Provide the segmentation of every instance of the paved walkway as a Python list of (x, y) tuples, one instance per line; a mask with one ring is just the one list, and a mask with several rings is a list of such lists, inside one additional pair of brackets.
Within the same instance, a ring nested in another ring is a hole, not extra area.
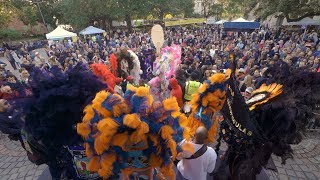
[[(37, 166), (31, 163), (28, 159), (24, 150), (20, 144), (20, 142), (12, 141), (9, 140), (6, 135), (5, 135), (0, 132), (0, 180), (37, 180), (47, 166), (45, 165)], [(14, 70), (8, 60), (4, 57), (0, 57), (0, 62), (7, 64), (6, 69), (12, 71), (19, 78), (19, 74), (18, 70)], [(46, 53), (45, 53), (44, 49), (37, 49), (43, 57), (47, 57)]]
[(278, 172), (268, 171), (268, 173), (270, 176), (270, 180), (305, 180), (303, 179), (310, 180), (316, 180), (320, 179), (320, 132), (315, 131), (307, 134), (307, 138), (297, 145), (293, 145), (294, 153), (294, 159), (288, 159), (286, 164), (284, 165), (281, 164), (281, 159), (277, 157), (273, 157), (276, 167), (277, 165)]
[(36, 166), (29, 161), (23, 148), (21, 147), (20, 142), (12, 141), (9, 140), (6, 135), (2, 134), (0, 134), (0, 180), (37, 180), (40, 175), (41, 175), (43, 171), (47, 166), (45, 165)]
[[(278, 170), (278, 172), (268, 171), (269, 177), (270, 175), (270, 180), (315, 180), (320, 179), (320, 132), (314, 133), (308, 133), (308, 137), (298, 145), (292, 146), (295, 152), (294, 159), (288, 159), (286, 165), (281, 165), (281, 159), (274, 156), (273, 159)], [(35, 180), (39, 178), (39, 177), (47, 166), (45, 165), (37, 166), (33, 164), (29, 161), (23, 148), (21, 147), (19, 142), (11, 141), (8, 139), (6, 135), (0, 134), (0, 180)]]

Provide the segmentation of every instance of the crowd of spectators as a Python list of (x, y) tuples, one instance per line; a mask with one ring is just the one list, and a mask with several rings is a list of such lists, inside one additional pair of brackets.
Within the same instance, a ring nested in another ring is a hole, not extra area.
[[(262, 28), (253, 32), (224, 32), (218, 27), (203, 25), (205, 26), (198, 26), (166, 28), (165, 33), (165, 41), (164, 46), (169, 46), (172, 44), (180, 44), (182, 48), (182, 63), (178, 71), (176, 79), (181, 87), (183, 93), (185, 93), (187, 81), (191, 80), (202, 83), (207, 78), (215, 73), (224, 71), (231, 66), (231, 60), (237, 60), (238, 66), (238, 76), (240, 83), (240, 90), (247, 96), (264, 82), (264, 72), (270, 67), (275, 66), (280, 62), (286, 62), (291, 66), (297, 68), (305, 68), (310, 71), (320, 71), (320, 48), (319, 37), (316, 31), (312, 30), (304, 32), (299, 30), (296, 31), (283, 29), (275, 30), (266, 29)], [(56, 64), (65, 71), (70, 65), (74, 65), (78, 62), (89, 63), (100, 63), (109, 64), (109, 58), (111, 53), (118, 51), (124, 48), (128, 48), (134, 51), (138, 55), (143, 73), (142, 78), (145, 83), (152, 78), (152, 64), (156, 58), (156, 54), (152, 42), (150, 33), (138, 31), (133, 33), (121, 30), (108, 31), (105, 36), (100, 35), (81, 37), (76, 41), (69, 39), (57, 42), (50, 42), (49, 44), (41, 42), (33, 43), (21, 43), (17, 46), (12, 47), (5, 43), (3, 44), (2, 53), (10, 63), (15, 70), (19, 70), (20, 74), (6, 71), (4, 63), (0, 65), (0, 77), (2, 85), (8, 85), (8, 83), (16, 82), (27, 83), (29, 74), (28, 70), (33, 66), (44, 68), (50, 68)], [(49, 58), (38, 52), (37, 48), (44, 48)]]

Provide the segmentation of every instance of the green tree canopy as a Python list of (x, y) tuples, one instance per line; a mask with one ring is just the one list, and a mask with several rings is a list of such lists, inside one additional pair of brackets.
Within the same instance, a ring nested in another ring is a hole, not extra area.
[(12, 16), (11, 14), (15, 15), (27, 25), (35, 25), (37, 21), (42, 21), (39, 9), (41, 9), (45, 22), (55, 27), (56, 20), (60, 23), (69, 24), (78, 30), (96, 22), (97, 22), (99, 27), (106, 28), (107, 25), (111, 25), (112, 20), (125, 21), (127, 22), (128, 27), (131, 27), (131, 20), (136, 19), (144, 19), (151, 15), (161, 20), (162, 20), (166, 14), (181, 15), (188, 17), (192, 16), (194, 4), (192, 0), (145, 0), (0, 0), (0, 25), (4, 26), (8, 23)]
[(212, 4), (214, 5), (210, 6), (208, 13), (209, 16), (213, 16), (216, 17), (217, 20), (220, 20), (221, 19), (224, 12), (224, 9), (223, 4), (218, 4), (218, 3), (216, 4)]
[(310, 17), (318, 15), (320, 15), (320, 4), (319, 0), (254, 0), (256, 1), (250, 0), (244, 0), (246, 1), (247, 7), (253, 7), (258, 6), (254, 14), (261, 18), (265, 20), (266, 17), (275, 13), (280, 13), (285, 17), (286, 17), (288, 22), (294, 21), (298, 21), (306, 17)]
[(56, 7), (56, 11), (59, 17), (59, 22), (67, 23), (70, 24), (77, 29), (83, 28), (94, 22), (98, 22), (102, 28), (105, 28), (106, 22), (110, 23), (112, 20), (125, 21), (130, 29), (131, 27), (131, 20), (136, 19), (144, 19), (151, 15), (154, 17), (157, 17), (161, 20), (163, 20), (165, 14), (186, 14), (187, 16), (191, 16), (193, 11), (193, 0), (152, 0), (154, 1), (146, 0), (62, 0), (57, 3)]
[[(281, 15), (282, 17), (286, 17), (288, 21), (298, 21), (306, 17), (310, 17), (320, 15), (320, 0), (217, 0), (215, 4), (211, 6), (209, 11), (210, 15), (220, 14), (221, 12), (223, 18), (230, 19), (242, 16), (246, 16), (249, 12), (253, 11), (254, 15), (258, 18), (262, 19), (266, 19), (270, 15), (277, 13)], [(222, 14), (221, 11), (221, 5), (223, 7)]]
[(11, 1), (1, 0), (0, 1), (0, 27), (6, 27), (15, 13), (15, 9), (16, 10), (12, 4)]
[(38, 24), (36, 23), (38, 19), (38, 14), (36, 13), (38, 13), (37, 9), (33, 6), (24, 6), (26, 7), (22, 7), (18, 14), (19, 15), (19, 19), (22, 21), (23, 21), (24, 24), (29, 25), (33, 25), (31, 26)]
[(148, 12), (144, 7), (146, 0), (85, 0), (61, 0), (55, 9), (59, 9), (61, 15), (58, 20), (63, 23), (67, 23), (72, 25), (77, 29), (83, 28), (94, 22), (98, 22), (101, 27), (105, 28), (107, 22), (109, 23), (113, 20), (121, 20), (119, 21), (125, 20), (128, 24), (131, 23), (131, 19), (141, 16), (142, 17)]
[(245, 3), (241, 0), (218, 0), (213, 3), (209, 4), (209, 8), (207, 14), (207, 16), (214, 16), (218, 19), (222, 19), (221, 18), (230, 20), (236, 18), (243, 17), (245, 12), (245, 5), (242, 4)]
[(168, 14), (179, 15), (183, 14), (185, 17), (192, 16), (193, 12), (194, 3), (193, 0), (155, 0), (151, 1), (147, 1), (145, 9), (149, 9), (149, 13), (155, 17), (158, 17), (159, 20), (163, 20), (165, 15)]

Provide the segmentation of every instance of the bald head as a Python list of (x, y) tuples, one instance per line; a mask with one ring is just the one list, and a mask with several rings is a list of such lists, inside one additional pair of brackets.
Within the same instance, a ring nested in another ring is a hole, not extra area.
[(204, 126), (199, 126), (201, 127), (198, 127), (195, 133), (195, 143), (198, 144), (204, 144), (205, 140), (207, 139), (207, 135), (208, 131), (207, 130)]

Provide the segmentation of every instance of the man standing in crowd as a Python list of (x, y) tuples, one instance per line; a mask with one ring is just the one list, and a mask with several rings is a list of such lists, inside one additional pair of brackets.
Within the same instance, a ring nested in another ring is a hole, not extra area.
[(216, 161), (217, 159), (217, 155), (214, 149), (206, 145), (205, 142), (207, 138), (207, 129), (202, 126), (197, 129), (195, 134), (195, 138), (193, 142), (185, 142), (185, 141), (182, 143), (190, 143), (194, 146), (195, 152), (195, 153), (191, 155), (183, 152), (180, 158), (182, 158), (178, 163), (177, 168), (178, 170), (176, 178), (178, 180), (206, 180), (207, 176), (208, 173), (212, 173), (215, 168)]
[(201, 84), (198, 80), (198, 74), (194, 72), (190, 74), (190, 80), (186, 82), (185, 89), (184, 100), (186, 101), (184, 107), (184, 112), (186, 113), (190, 112), (191, 108), (188, 102), (191, 101), (192, 97), (193, 94), (197, 93), (198, 90), (201, 85)]
[(192, 73), (190, 77), (190, 80), (186, 82), (185, 89), (185, 93), (184, 98), (186, 101), (190, 101), (192, 98), (192, 94), (195, 94), (200, 86), (201, 86), (201, 84), (198, 79), (199, 79), (197, 74), (196, 73)]

